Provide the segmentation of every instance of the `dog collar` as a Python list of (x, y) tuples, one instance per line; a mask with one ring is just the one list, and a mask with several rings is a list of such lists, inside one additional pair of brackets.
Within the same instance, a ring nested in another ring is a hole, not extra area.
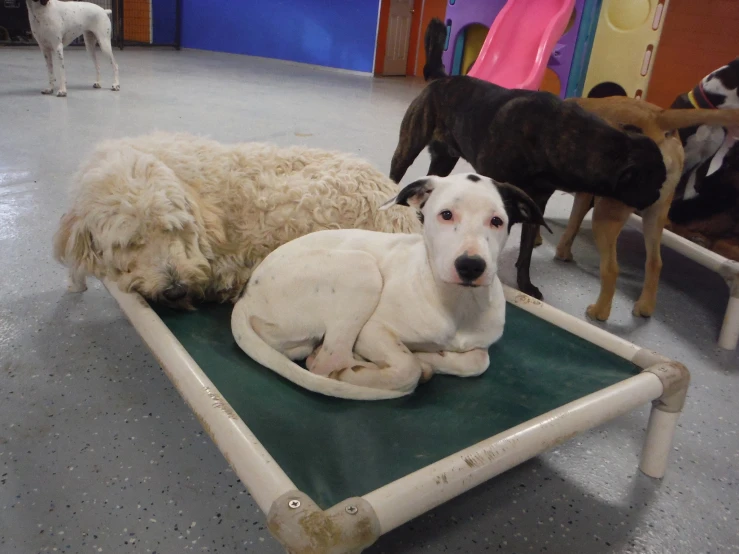
[(705, 92), (701, 80), (701, 82), (692, 89), (688, 94), (689, 100), (694, 107), (698, 109), (717, 109), (710, 101), (707, 96)]

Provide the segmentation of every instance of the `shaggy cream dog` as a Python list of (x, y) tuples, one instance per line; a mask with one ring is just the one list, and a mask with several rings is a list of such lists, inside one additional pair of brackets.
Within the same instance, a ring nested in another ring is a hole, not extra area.
[(70, 290), (84, 291), (86, 275), (112, 279), (123, 291), (136, 291), (151, 300), (182, 308), (192, 308), (195, 300), (236, 302), (256, 265), (276, 247), (310, 232), (327, 229), (355, 228), (388, 232), (420, 232), (421, 226), (414, 212), (400, 208), (380, 212), (383, 201), (397, 193), (397, 186), (370, 164), (351, 155), (298, 146), (287, 148), (261, 143), (224, 144), (187, 134), (158, 133), (103, 143), (81, 167), (74, 181), (72, 208), (63, 216), (54, 240), (54, 257), (70, 269)]

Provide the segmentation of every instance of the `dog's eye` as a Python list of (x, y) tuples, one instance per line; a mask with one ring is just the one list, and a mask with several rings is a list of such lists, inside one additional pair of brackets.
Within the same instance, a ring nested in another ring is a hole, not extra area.
[(440, 212), (440, 216), (443, 220), (448, 221), (452, 220), (453, 216), (452, 212), (448, 210), (444, 210)]
[(497, 228), (503, 225), (503, 221), (500, 217), (496, 216), (494, 216), (491, 220), (491, 224), (492, 226)]

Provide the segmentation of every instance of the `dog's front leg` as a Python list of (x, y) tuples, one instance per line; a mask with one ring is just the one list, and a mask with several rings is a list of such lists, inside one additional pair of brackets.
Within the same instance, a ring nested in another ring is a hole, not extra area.
[(49, 83), (49, 88), (41, 90), (42, 94), (52, 94), (54, 90), (55, 86), (55, 81), (53, 61), (52, 57), (53, 53), (51, 49), (41, 49), (44, 56), (47, 68)]
[[(522, 223), (521, 237), (519, 255), (516, 265), (517, 269), (517, 287), (523, 292), (539, 300), (544, 297), (537, 287), (533, 285), (530, 279), (530, 264), (533, 251), (539, 231), (539, 225), (530, 223)], [(547, 191), (540, 192), (536, 195), (530, 194), (540, 209), (543, 215), (548, 201), (554, 189), (552, 188)]]
[(543, 296), (539, 289), (532, 284), (530, 277), (530, 267), (531, 259), (536, 240), (537, 235), (539, 231), (539, 225), (527, 223), (523, 223), (522, 227), (519, 254), (516, 264), (517, 270), (517, 285), (519, 290), (537, 299), (541, 300)]
[(66, 82), (66, 75), (65, 71), (64, 62), (63, 45), (60, 43), (55, 50), (55, 55), (57, 63), (59, 74), (59, 89), (57, 93), (58, 97), (67, 97)]
[(575, 238), (588, 211), (591, 209), (594, 197), (592, 194), (578, 192), (575, 196), (572, 210), (565, 230), (556, 249), (555, 257), (560, 260), (565, 261), (572, 261), (573, 258), (571, 249)]
[(489, 366), (489, 354), (487, 350), (483, 349), (475, 349), (465, 352), (453, 352), (443, 351), (436, 353), (417, 352), (415, 355), (421, 361), (430, 365), (433, 369), (435, 373), (451, 375), (462, 377), (471, 377), (478, 376), (485, 372)]

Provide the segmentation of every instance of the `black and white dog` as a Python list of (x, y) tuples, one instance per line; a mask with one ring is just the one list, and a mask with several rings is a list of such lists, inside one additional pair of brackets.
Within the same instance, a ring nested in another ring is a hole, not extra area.
[[(739, 145), (735, 145), (739, 137), (739, 129), (726, 129), (722, 127), (702, 125), (678, 130), (686, 153), (682, 179), (677, 189), (670, 213), (670, 219), (674, 222), (685, 223), (690, 220), (710, 216), (726, 208), (727, 195), (722, 193), (720, 183), (724, 181), (717, 172), (725, 165), (727, 156), (739, 156)], [(673, 103), (671, 107), (681, 109), (726, 109), (739, 108), (739, 57), (705, 76), (691, 91), (681, 94)]]

